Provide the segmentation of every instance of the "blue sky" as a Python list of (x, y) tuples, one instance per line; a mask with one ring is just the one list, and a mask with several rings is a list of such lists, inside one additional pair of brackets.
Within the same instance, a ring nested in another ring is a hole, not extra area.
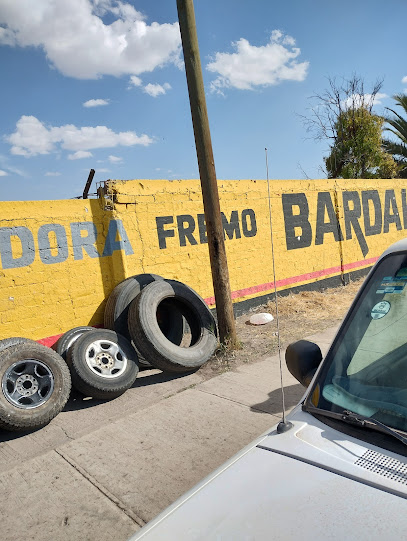
[[(131, 2), (106, 0), (0, 0), (0, 60), (1, 74), (0, 97), (0, 200), (64, 199), (81, 195), (90, 169), (96, 169), (95, 182), (109, 179), (180, 179), (199, 178), (177, 18), (176, 0), (135, 0)], [(321, 166), (328, 144), (311, 140), (300, 118), (312, 105), (308, 97), (327, 88), (327, 77), (348, 78), (355, 73), (363, 77), (368, 90), (378, 78), (384, 78), (381, 98), (375, 108), (378, 113), (394, 103), (390, 96), (407, 90), (407, 68), (405, 38), (406, 0), (342, 0), (338, 2), (295, 0), (280, 2), (269, 0), (195, 0), (196, 20), (216, 169), (218, 179), (258, 179), (266, 177), (264, 147), (268, 148), (270, 179), (322, 178)]]

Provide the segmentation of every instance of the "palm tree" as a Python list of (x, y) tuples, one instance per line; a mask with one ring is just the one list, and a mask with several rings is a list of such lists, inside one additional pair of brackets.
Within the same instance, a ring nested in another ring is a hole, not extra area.
[[(391, 108), (385, 108), (395, 115), (394, 117), (384, 117), (387, 124), (391, 127), (385, 127), (385, 130), (389, 131), (395, 135), (398, 139), (398, 141), (383, 139), (383, 147), (385, 151), (393, 155), (394, 158), (399, 167), (398, 178), (407, 178), (407, 120)], [(400, 107), (401, 106), (407, 115), (407, 94), (399, 94), (392, 97)]]

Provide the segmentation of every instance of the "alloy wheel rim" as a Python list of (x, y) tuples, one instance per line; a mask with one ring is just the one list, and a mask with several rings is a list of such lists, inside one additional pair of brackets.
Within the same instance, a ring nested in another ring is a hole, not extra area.
[(25, 359), (12, 364), (6, 371), (2, 379), (2, 391), (7, 400), (13, 405), (22, 409), (31, 409), (39, 407), (47, 401), (53, 392), (54, 386), (54, 376), (49, 367), (42, 362), (35, 359)]
[(125, 354), (118, 344), (109, 340), (96, 340), (89, 345), (85, 353), (85, 358), (88, 368), (96, 375), (109, 379), (116, 378), (123, 374), (127, 366), (128, 361)]

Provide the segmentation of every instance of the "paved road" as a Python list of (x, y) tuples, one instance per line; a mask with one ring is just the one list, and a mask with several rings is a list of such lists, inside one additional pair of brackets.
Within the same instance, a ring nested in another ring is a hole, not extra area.
[[(44, 541), (126, 540), (167, 506), (256, 437), (281, 419), (281, 397), (278, 356), (264, 358), (255, 364), (247, 364), (206, 381), (197, 373), (181, 377), (166, 375), (156, 370), (143, 371), (131, 389), (117, 399), (107, 402), (85, 399), (78, 394), (73, 394), (65, 409), (46, 427), (34, 433), (20, 434), (0, 432), (0, 510), (2, 539), (13, 541), (25, 538)], [(283, 367), (287, 407), (292, 408), (302, 396), (304, 390)], [(324, 352), (329, 346), (336, 328), (308, 338), (317, 342)]]

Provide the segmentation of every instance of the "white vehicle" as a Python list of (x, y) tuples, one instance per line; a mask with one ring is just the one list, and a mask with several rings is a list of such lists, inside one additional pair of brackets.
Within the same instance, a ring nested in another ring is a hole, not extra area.
[(407, 539), (407, 239), (392, 245), (380, 258), (364, 282), (340, 328), (323, 362), (319, 347), (307, 341), (296, 342), (287, 348), (286, 359), (289, 370), (308, 389), (301, 401), (286, 419), (247, 447), (182, 497), (134, 536), (133, 541), (229, 540), (233, 541), (309, 539), (366, 540)]

